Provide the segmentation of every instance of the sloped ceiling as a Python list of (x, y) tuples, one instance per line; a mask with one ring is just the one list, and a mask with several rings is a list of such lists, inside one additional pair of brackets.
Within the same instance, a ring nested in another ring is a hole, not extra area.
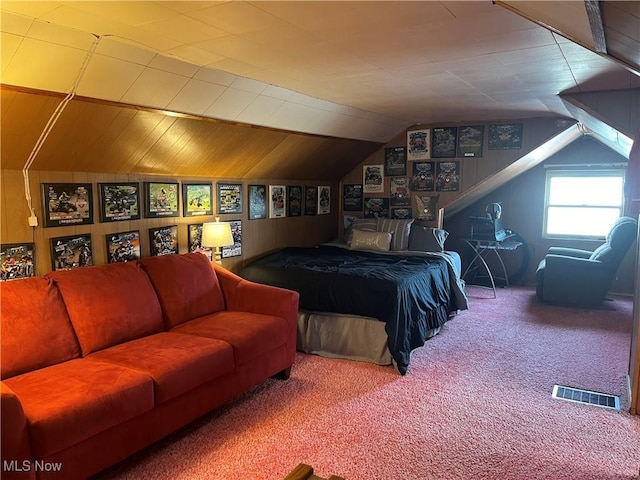
[[(606, 54), (596, 53), (592, 21), (583, 2), (2, 2), (2, 84), (65, 93), (74, 88), (79, 96), (107, 101), (98, 115), (88, 111), (98, 109), (98, 103), (73, 100), (69, 108), (85, 122), (65, 118), (59, 124), (68, 128), (59, 137), (69, 139), (73, 132), (95, 121), (132, 115), (135, 128), (145, 125), (142, 135), (147, 141), (159, 134), (158, 125), (167, 126), (165, 140), (176, 139), (177, 146), (162, 146), (160, 143), (145, 153), (129, 154), (136, 136), (116, 136), (125, 145), (111, 146), (113, 153), (128, 152), (126, 167), (114, 160), (113, 170), (138, 171), (177, 167), (184, 174), (223, 172), (250, 154), (231, 157), (219, 144), (231, 144), (227, 137), (241, 139), (240, 124), (267, 127), (257, 135), (254, 127), (243, 138), (270, 136), (258, 158), (240, 169), (246, 176), (263, 173), (303, 178), (313, 172), (312, 178), (333, 167), (334, 179), (411, 125), (575, 115), (559, 94), (628, 89), (640, 86), (636, 71), (628, 64), (637, 60), (637, 35), (632, 32), (640, 23), (634, 9), (615, 7), (624, 14), (601, 16), (615, 26), (606, 28), (612, 47)], [(66, 162), (51, 149), (47, 162), (33, 165), (45, 168)], [(193, 116), (235, 122), (224, 129), (218, 120), (199, 125)], [(210, 139), (200, 154), (187, 138)], [(134, 115), (118, 109), (111, 101), (140, 107)], [(5, 112), (19, 114), (3, 107), (3, 169), (5, 159), (22, 155), (5, 155)], [(278, 142), (270, 129), (285, 130), (288, 141)], [(171, 119), (155, 119), (165, 109)], [(175, 166), (166, 167), (168, 149)], [(187, 162), (183, 159), (187, 153), (195, 159)], [(600, 2), (604, 13), (609, 2)]]

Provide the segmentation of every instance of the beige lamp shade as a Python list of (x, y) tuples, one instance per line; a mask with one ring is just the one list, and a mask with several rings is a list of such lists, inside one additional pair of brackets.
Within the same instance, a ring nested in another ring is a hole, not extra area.
[(219, 222), (217, 218), (215, 222), (208, 222), (203, 224), (201, 242), (203, 247), (219, 247), (231, 245), (234, 243), (230, 224), (226, 222)]

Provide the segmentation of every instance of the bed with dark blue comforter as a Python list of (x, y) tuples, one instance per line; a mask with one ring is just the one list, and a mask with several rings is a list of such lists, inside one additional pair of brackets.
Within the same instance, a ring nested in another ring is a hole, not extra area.
[(318, 312), (332, 312), (377, 318), (385, 323), (389, 350), (401, 375), (406, 373), (412, 350), (423, 345), (429, 337), (428, 332), (441, 327), (455, 311), (467, 308), (464, 287), (450, 257), (445, 253), (390, 252), (386, 253), (352, 250), (331, 245), (320, 245), (312, 248), (289, 247), (270, 254), (251, 263), (240, 272), (241, 276), (249, 280), (294, 290), (300, 293), (300, 309)]

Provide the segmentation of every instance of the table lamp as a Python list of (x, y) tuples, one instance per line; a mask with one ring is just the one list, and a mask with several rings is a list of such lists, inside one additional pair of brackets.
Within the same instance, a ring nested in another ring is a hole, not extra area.
[(215, 222), (208, 222), (203, 224), (201, 241), (202, 247), (215, 247), (214, 259), (216, 263), (221, 265), (221, 247), (234, 244), (234, 241), (230, 224), (226, 222), (220, 222), (217, 216)]

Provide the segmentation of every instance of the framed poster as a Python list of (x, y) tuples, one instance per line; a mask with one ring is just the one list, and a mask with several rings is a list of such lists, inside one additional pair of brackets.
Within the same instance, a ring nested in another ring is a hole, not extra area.
[(409, 206), (405, 208), (391, 208), (391, 218), (394, 219), (408, 219), (412, 218), (412, 210)]
[(282, 218), (286, 217), (286, 187), (283, 185), (269, 185), (269, 218)]
[(301, 216), (302, 212), (302, 186), (287, 186), (287, 192), (288, 216), (294, 217)]
[(248, 185), (249, 193), (249, 220), (259, 219), (263, 219), (267, 218), (266, 209), (266, 185)]
[(411, 190), (416, 191), (433, 191), (435, 183), (435, 162), (414, 162), (412, 167)]
[(218, 203), (218, 207), (217, 212), (220, 214), (237, 214), (242, 213), (243, 209), (242, 194), (242, 184), (232, 183), (217, 183)]
[(522, 148), (523, 130), (523, 124), (519, 123), (520, 124), (513, 124), (489, 125), (488, 143), (488, 148), (491, 150), (518, 149)]
[(151, 218), (166, 217), (179, 217), (179, 184), (176, 182), (144, 182), (145, 204), (145, 217)]
[(343, 187), (343, 211), (357, 211), (361, 212), (363, 209), (363, 184), (344, 184)]
[(183, 212), (184, 217), (200, 216), (213, 214), (212, 191), (212, 183), (183, 183), (182, 186)]
[(390, 177), (390, 206), (406, 206), (410, 205), (411, 200), (409, 190), (409, 178), (405, 177)]
[(305, 186), (305, 202), (304, 209), (305, 215), (316, 215), (317, 211), (317, 187), (313, 186)]
[(457, 127), (438, 127), (432, 129), (432, 158), (456, 158), (457, 131)]
[(0, 244), (0, 281), (8, 281), (26, 278), (35, 276), (35, 243), (23, 243)]
[(385, 161), (384, 165), (385, 167), (384, 174), (390, 176), (401, 176), (406, 175), (407, 155), (407, 151), (406, 147), (392, 147), (388, 148), (385, 148)]
[(457, 157), (482, 157), (483, 146), (484, 128), (483, 124), (476, 126), (469, 126), (459, 127), (458, 131), (457, 148)]
[(326, 214), (330, 213), (330, 186), (318, 186), (318, 201), (317, 205), (318, 209), (318, 214)]
[(188, 224), (188, 246), (189, 252), (201, 253), (208, 257), (209, 260), (213, 260), (213, 252), (212, 248), (208, 247), (203, 247), (201, 243), (202, 237), (202, 224)]
[(365, 165), (363, 168), (363, 189), (364, 193), (380, 193), (384, 192), (384, 176), (383, 165)]
[(437, 163), (436, 191), (441, 192), (450, 192), (459, 191), (460, 187), (460, 161), (442, 161)]
[(109, 222), (140, 219), (141, 215), (140, 192), (140, 184), (136, 182), (125, 182), (121, 183), (98, 183), (100, 206), (100, 210), (99, 214), (100, 222)]
[(241, 220), (236, 220), (228, 222), (231, 226), (231, 230), (234, 242), (233, 245), (226, 246), (222, 247), (222, 251), (221, 254), (222, 258), (225, 258), (237, 256), (242, 256), (242, 224)]
[(431, 158), (430, 145), (430, 129), (417, 130), (407, 131), (407, 160), (423, 160)]
[(107, 234), (106, 237), (107, 255), (108, 263), (113, 263), (134, 261), (141, 258), (140, 235), (138, 230), (125, 232)]
[(421, 220), (434, 221), (436, 218), (437, 208), (437, 204), (438, 196), (431, 196), (425, 195), (425, 196), (416, 194), (414, 195), (416, 206), (416, 210), (418, 214), (417, 218)]
[(92, 247), (90, 234), (76, 235), (52, 238), (50, 239), (52, 271), (66, 270), (93, 265)]
[(150, 252), (151, 256), (158, 256), (172, 254), (179, 254), (178, 237), (178, 225), (169, 225), (171, 226), (166, 226), (149, 229)]
[(93, 204), (92, 183), (42, 183), (42, 200), (44, 224), (45, 227), (52, 227), (85, 224), (93, 224)]
[(365, 198), (364, 203), (364, 218), (389, 218), (389, 198)]

